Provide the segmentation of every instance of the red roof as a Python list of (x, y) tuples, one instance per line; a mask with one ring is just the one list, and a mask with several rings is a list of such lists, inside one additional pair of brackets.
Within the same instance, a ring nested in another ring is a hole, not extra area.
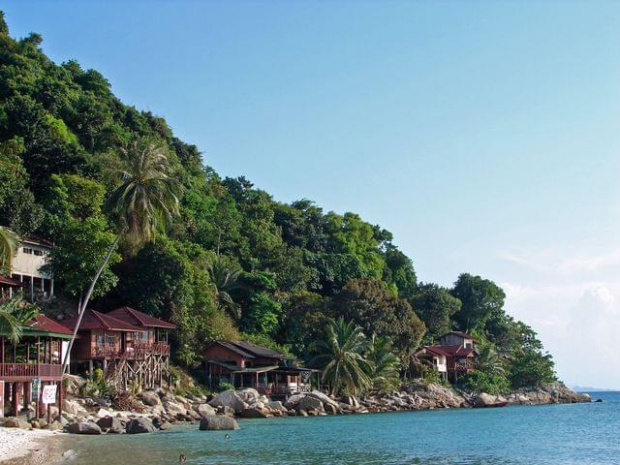
[(44, 315), (36, 315), (31, 321), (27, 323), (27, 326), (34, 331), (49, 332), (61, 334), (72, 335), (72, 331), (66, 327)]
[(423, 348), (429, 352), (447, 357), (464, 358), (476, 355), (475, 349), (471, 348), (466, 348), (461, 345), (435, 345), (433, 346), (427, 346)]
[(176, 326), (172, 324), (141, 312), (126, 306), (114, 310), (106, 314), (117, 319), (133, 325), (147, 328), (151, 328), (176, 329)]
[(22, 283), (18, 281), (11, 278), (5, 277), (0, 275), (0, 284), (3, 284), (15, 287), (22, 287), (23, 285)]
[[(127, 322), (109, 315), (104, 314), (88, 308), (82, 319), (80, 326), (80, 330), (99, 330), (122, 331), (142, 331), (142, 328), (140, 328)], [(63, 321), (63, 325), (73, 330), (79, 317), (77, 315)]]

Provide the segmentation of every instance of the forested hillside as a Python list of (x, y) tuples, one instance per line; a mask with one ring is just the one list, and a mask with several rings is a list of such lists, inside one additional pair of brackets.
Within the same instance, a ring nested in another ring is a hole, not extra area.
[(84, 70), (75, 60), (56, 65), (41, 50), (42, 37), (34, 33), (20, 40), (11, 38), (3, 16), (0, 21), (0, 223), (22, 236), (35, 235), (56, 243), (51, 265), (67, 312), (75, 312), (79, 301), (116, 236), (113, 228), (114, 212), (109, 206), (110, 193), (119, 181), (109, 173), (120, 164), (125, 150), (161, 150), (170, 164), (172, 175), (179, 185), (180, 212), (169, 219), (160, 217), (154, 237), (143, 245), (121, 240), (96, 287), (92, 306), (105, 311), (123, 304), (174, 322), (180, 327), (175, 336), (177, 364), (190, 368), (196, 365), (203, 342), (213, 339), (249, 339), (289, 351), (293, 355), (307, 359), (314, 340), (323, 335), (327, 320), (340, 317), (358, 324), (369, 337), (373, 334), (389, 337), (407, 372), (415, 349), (453, 328), (473, 332), (487, 351), (476, 382), (502, 387), (535, 384), (553, 379), (553, 365), (532, 330), (504, 313), (504, 292), (491, 281), (467, 274), (460, 275), (452, 289), (418, 281), (412, 261), (392, 243), (392, 233), (351, 213), (326, 212), (309, 200), (282, 204), (244, 178), (222, 178), (205, 163), (198, 148), (176, 138), (163, 118), (125, 104), (113, 95), (108, 80), (95, 70)]

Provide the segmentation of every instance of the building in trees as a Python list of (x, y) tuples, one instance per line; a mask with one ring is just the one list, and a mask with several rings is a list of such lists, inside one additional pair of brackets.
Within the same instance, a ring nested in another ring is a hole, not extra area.
[[(133, 383), (145, 388), (152, 388), (163, 385), (170, 373), (170, 347), (168, 343), (168, 331), (176, 329), (174, 325), (128, 307), (122, 307), (106, 314), (88, 309), (84, 315), (78, 333), (78, 337), (71, 351), (71, 371), (76, 373), (91, 372), (97, 368), (102, 369), (106, 379), (117, 388), (126, 390)], [(62, 322), (73, 331), (78, 317), (76, 316)]]
[(51, 298), (54, 294), (54, 280), (52, 275), (43, 268), (47, 263), (50, 253), (53, 247), (51, 243), (43, 240), (31, 238), (23, 238), (11, 262), (11, 276), (13, 280), (21, 283), (27, 296), (31, 301)]
[(417, 351), (415, 355), (421, 362), (435, 370), (445, 379), (451, 382), (456, 383), (461, 376), (475, 370), (475, 361), (478, 354), (476, 347), (475, 348), (476, 341), (473, 336), (462, 332), (453, 331), (441, 337), (439, 345), (426, 346)]
[(260, 393), (273, 398), (285, 398), (294, 393), (307, 391), (311, 389), (312, 377), (314, 373), (318, 383), (320, 371), (297, 366), (295, 361), (276, 351), (247, 342), (236, 342), (214, 341), (208, 344), (203, 354), (203, 368), (206, 372), (210, 388), (216, 388), (225, 383), (229, 384), (237, 388), (251, 387), (257, 389)]

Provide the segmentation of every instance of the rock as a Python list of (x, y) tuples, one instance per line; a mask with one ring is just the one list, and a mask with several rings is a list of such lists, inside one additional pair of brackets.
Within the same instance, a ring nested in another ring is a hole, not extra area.
[(161, 399), (160, 398), (158, 394), (154, 391), (145, 391), (140, 394), (140, 397), (143, 403), (148, 406), (153, 406), (151, 407), (162, 405)]
[(495, 396), (490, 395), (486, 393), (480, 393), (473, 399), (475, 407), (487, 407), (497, 403), (498, 401), (497, 397)]
[(359, 407), (359, 403), (356, 397), (354, 396), (344, 396), (341, 398), (341, 402), (345, 404), (349, 405), (356, 408)]
[(285, 412), (288, 410), (284, 406), (281, 401), (268, 401), (270, 402), (266, 403), (266, 407), (272, 410)]
[(112, 417), (113, 415), (113, 413), (107, 410), (102, 408), (97, 413), (97, 417), (100, 418)]
[(307, 417), (309, 413), (304, 410), (300, 409), (301, 410), (298, 410), (297, 414), (299, 415), (297, 416)]
[(63, 385), (66, 386), (66, 393), (69, 395), (75, 396), (79, 395), (80, 388), (86, 383), (85, 379), (79, 376), (65, 374), (63, 378)]
[(236, 391), (232, 390), (226, 390), (216, 395), (208, 404), (214, 407), (220, 407), (220, 406), (232, 408), (236, 414), (241, 412), (247, 408), (247, 404), (237, 395)]
[(255, 389), (251, 388), (246, 388), (235, 391), (238, 398), (242, 401), (248, 404), (251, 404), (259, 400), (260, 396), (259, 392)]
[(290, 396), (286, 401), (284, 405), (287, 409), (291, 409), (297, 407), (298, 403), (306, 396), (303, 394), (297, 394)]
[(329, 414), (336, 414), (340, 412), (339, 407), (334, 405), (330, 403), (325, 403), (324, 406), (325, 412)]
[(53, 422), (48, 424), (43, 427), (43, 429), (49, 430), (52, 431), (58, 431), (63, 430), (64, 427), (63, 426), (59, 421), (55, 421)]
[(64, 398), (62, 408), (63, 412), (73, 416), (87, 416), (88, 414), (87, 410), (80, 404), (76, 401), (72, 401)]
[(126, 427), (126, 434), (137, 434), (154, 432), (156, 429), (152, 422), (146, 418), (137, 418), (130, 420)]
[(97, 425), (101, 428), (103, 432), (114, 434), (121, 434), (124, 429), (120, 419), (116, 417), (107, 416), (109, 417), (100, 418), (97, 422)]
[(4, 422), (3, 426), (7, 428), (15, 428), (30, 429), (31, 427), (30, 423), (26, 421), (19, 418), (13, 417), (9, 417), (4, 420)]
[(241, 412), (239, 415), (242, 418), (270, 418), (274, 415), (268, 410), (264, 408), (255, 408), (251, 407)]
[(163, 422), (159, 427), (160, 430), (164, 431), (169, 430), (172, 428), (172, 424), (168, 422)]
[(175, 416), (179, 414), (185, 415), (187, 410), (184, 405), (181, 404), (176, 402), (170, 401), (164, 401), (163, 405), (167, 413), (173, 416)]
[(325, 405), (330, 404), (335, 407), (339, 406), (338, 405), (338, 402), (332, 399), (327, 395), (317, 390), (315, 390), (308, 394), (308, 396), (313, 397), (319, 400)]
[(203, 404), (199, 404), (195, 409), (198, 414), (202, 417), (209, 415), (216, 415), (216, 411), (211, 405), (204, 403)]
[(91, 422), (80, 422), (78, 423), (73, 423), (68, 426), (67, 432), (72, 434), (91, 435), (101, 435), (102, 431), (100, 427), (95, 423)]
[(298, 409), (308, 411), (317, 409), (315, 410), (323, 411), (323, 403), (318, 399), (314, 397), (304, 396), (300, 401), (298, 405)]
[(202, 418), (200, 422), (199, 430), (203, 431), (208, 430), (233, 430), (240, 429), (235, 419), (230, 417), (224, 416), (220, 416), (210, 415)]

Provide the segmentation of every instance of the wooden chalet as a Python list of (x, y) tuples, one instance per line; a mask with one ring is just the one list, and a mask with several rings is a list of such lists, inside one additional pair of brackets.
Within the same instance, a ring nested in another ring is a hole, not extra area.
[[(72, 373), (92, 373), (95, 368), (101, 368), (106, 378), (119, 389), (126, 389), (135, 382), (141, 387), (150, 389), (162, 385), (164, 380), (168, 377), (170, 369), (170, 347), (168, 341), (168, 331), (176, 329), (174, 325), (128, 307), (122, 307), (106, 314), (88, 309), (84, 315), (70, 356)], [(77, 315), (63, 322), (69, 329), (74, 330), (77, 320)]]
[(4, 299), (11, 298), (17, 295), (21, 291), (23, 290), (24, 286), (22, 283), (17, 280), (0, 275), (0, 299)]
[(443, 378), (452, 382), (457, 382), (460, 376), (475, 370), (475, 361), (478, 353), (475, 347), (476, 341), (471, 335), (462, 332), (454, 331), (442, 336), (439, 345), (426, 346), (418, 350), (415, 355), (420, 360), (428, 365), (433, 367)]
[(218, 387), (225, 382), (237, 388), (251, 387), (256, 389), (261, 393), (273, 398), (285, 398), (292, 394), (311, 390), (312, 375), (316, 374), (317, 384), (319, 379), (317, 370), (296, 366), (293, 360), (276, 351), (247, 342), (237, 342), (213, 341), (207, 345), (203, 353), (203, 368), (207, 374), (209, 386), (213, 389)]
[[(36, 416), (44, 415), (45, 405), (49, 406), (53, 403), (58, 406), (59, 412), (62, 413), (62, 381), (63, 377), (62, 368), (63, 343), (72, 337), (72, 333), (67, 328), (45, 316), (39, 315), (26, 324), (19, 342), (15, 344), (10, 341), (6, 334), (0, 333), (0, 418), (5, 414), (18, 415), (22, 407), (27, 410), (33, 402), (37, 402)], [(55, 394), (52, 399), (46, 399), (55, 401), (47, 404), (41, 403), (41, 394), (46, 390), (45, 386), (55, 386)]]

